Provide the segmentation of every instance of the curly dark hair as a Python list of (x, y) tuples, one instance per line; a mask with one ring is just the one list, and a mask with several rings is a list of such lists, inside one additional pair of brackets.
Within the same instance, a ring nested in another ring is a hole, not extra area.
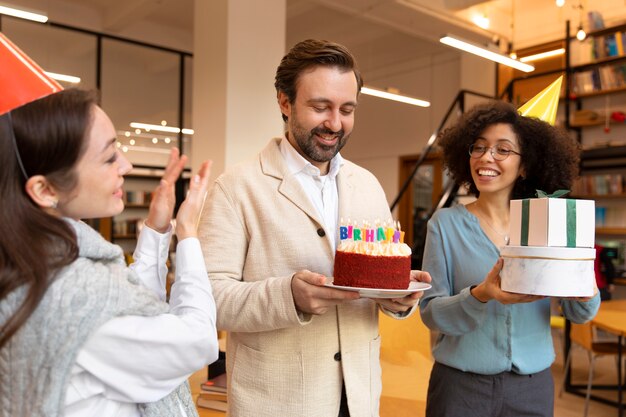
[(460, 185), (466, 185), (473, 194), (480, 195), (471, 176), (469, 148), (487, 127), (501, 123), (509, 124), (519, 140), (522, 165), (525, 171), (525, 178), (519, 177), (512, 192), (511, 199), (531, 198), (536, 196), (536, 189), (551, 193), (559, 189), (570, 189), (573, 181), (579, 175), (580, 145), (564, 131), (536, 118), (521, 116), (511, 104), (500, 101), (492, 101), (474, 107), (462, 116), (457, 123), (440, 134), (438, 143), (442, 147), (444, 164), (453, 179)]

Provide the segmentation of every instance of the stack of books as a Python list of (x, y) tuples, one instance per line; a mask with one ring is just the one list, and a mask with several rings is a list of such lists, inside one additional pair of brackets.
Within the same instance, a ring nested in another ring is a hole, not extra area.
[(201, 390), (198, 396), (196, 403), (198, 407), (222, 411), (227, 411), (227, 401), (226, 378), (226, 373), (223, 373), (213, 378), (209, 379), (201, 384)]

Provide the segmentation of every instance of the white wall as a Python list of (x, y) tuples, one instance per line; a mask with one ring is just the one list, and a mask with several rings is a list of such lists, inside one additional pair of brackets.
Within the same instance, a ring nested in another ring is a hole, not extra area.
[(285, 0), (273, 0), (260, 3), (253, 0), (214, 0), (210, 2), (195, 2), (195, 15), (194, 94), (193, 102), (194, 138), (194, 153), (192, 157), (192, 166), (197, 167), (203, 159), (209, 158), (213, 160), (212, 176), (218, 175), (230, 166), (254, 155), (273, 137), (280, 136), (284, 130), (276, 102), (276, 95), (273, 82), (276, 67), (283, 55), (285, 46)]
[(350, 140), (342, 152), (343, 156), (371, 171), (379, 180), (385, 191), (389, 202), (395, 198), (399, 188), (399, 158), (404, 155), (417, 154), (421, 153), (429, 137), (438, 126), (460, 88), (460, 59), (458, 53), (453, 53), (424, 58), (418, 66), (405, 72), (386, 77), (379, 75), (376, 81), (379, 85), (384, 85), (384, 81), (388, 81), (388, 85), (400, 86), (402, 92), (431, 101), (431, 107), (423, 108), (362, 95), (359, 99), (355, 128)]

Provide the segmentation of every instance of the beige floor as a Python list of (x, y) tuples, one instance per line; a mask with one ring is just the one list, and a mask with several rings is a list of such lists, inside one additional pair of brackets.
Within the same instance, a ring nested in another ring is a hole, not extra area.
[[(432, 363), (429, 344), (429, 332), (421, 322), (419, 315), (415, 316), (403, 321), (398, 321), (382, 316), (380, 324), (383, 343), (381, 353), (381, 361), (383, 369), (383, 389), (380, 413), (380, 417), (420, 417), (424, 415), (428, 379)], [(566, 393), (559, 397), (558, 392), (563, 376), (563, 360), (560, 347), (561, 337), (556, 329), (554, 333), (557, 358), (552, 368), (555, 381), (555, 417), (582, 417), (584, 408), (584, 398)], [(614, 358), (604, 356), (596, 361), (594, 382), (610, 384), (615, 383), (616, 373)], [(574, 382), (583, 384), (586, 380), (588, 363), (586, 353), (581, 349), (574, 350), (573, 371)], [(617, 416), (617, 409), (591, 400), (588, 417), (608, 417)], [(193, 392), (197, 393), (200, 385), (206, 376), (206, 371), (202, 370), (193, 375), (190, 381)], [(224, 413), (203, 409), (199, 409), (200, 417), (223, 417)], [(599, 393), (614, 399), (618, 397), (615, 392), (610, 391)]]

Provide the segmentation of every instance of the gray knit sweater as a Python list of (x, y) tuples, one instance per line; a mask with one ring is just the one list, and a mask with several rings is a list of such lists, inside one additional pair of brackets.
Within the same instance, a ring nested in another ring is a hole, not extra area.
[[(40, 304), (30, 318), (0, 351), (0, 417), (53, 417), (62, 416), (67, 386), (70, 380), (70, 373), (79, 351), (91, 334), (101, 325), (114, 317), (126, 315), (154, 316), (168, 311), (168, 305), (158, 300), (154, 294), (142, 286), (134, 273), (125, 264), (121, 248), (106, 241), (96, 232), (84, 223), (67, 220), (76, 230), (80, 252), (78, 259), (58, 272)], [(189, 417), (198, 416), (186, 382), (169, 395), (158, 402), (138, 405), (143, 417), (181, 416), (179, 400)], [(26, 292), (23, 287), (13, 292), (5, 299), (0, 302), (0, 323), (6, 322), (23, 300)]]

